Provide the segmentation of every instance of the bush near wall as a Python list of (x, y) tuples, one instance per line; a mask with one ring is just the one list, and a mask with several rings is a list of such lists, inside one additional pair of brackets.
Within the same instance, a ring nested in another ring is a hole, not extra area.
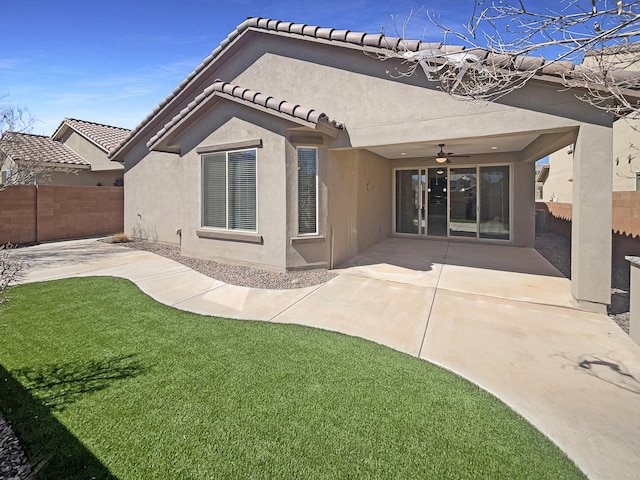
[(0, 244), (25, 244), (47, 241), (107, 235), (123, 231), (124, 218), (124, 190), (120, 187), (64, 186), (12, 186), (0, 192)]

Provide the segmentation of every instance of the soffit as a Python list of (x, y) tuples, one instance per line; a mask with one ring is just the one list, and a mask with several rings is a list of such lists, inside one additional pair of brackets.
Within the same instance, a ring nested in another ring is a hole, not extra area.
[(446, 154), (450, 152), (456, 155), (475, 155), (520, 152), (536, 140), (542, 134), (538, 132), (496, 137), (486, 137), (459, 139), (443, 139), (436, 142), (420, 142), (370, 147), (366, 149), (388, 159), (399, 159), (435, 157), (440, 150), (439, 143), (445, 143), (444, 150)]

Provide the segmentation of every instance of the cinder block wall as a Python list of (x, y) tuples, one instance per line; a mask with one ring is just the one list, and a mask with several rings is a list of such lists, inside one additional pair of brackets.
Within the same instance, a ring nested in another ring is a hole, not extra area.
[(124, 194), (122, 187), (53, 186), (16, 186), (0, 191), (0, 244), (11, 243), (18, 244), (106, 235), (123, 231)]
[[(612, 205), (612, 260), (616, 263), (624, 264), (626, 255), (640, 256), (640, 191), (619, 191), (613, 192)], [(558, 234), (571, 239), (571, 203), (545, 202), (536, 202), (536, 210), (542, 210), (546, 211), (545, 230)]]
[(31, 243), (35, 241), (37, 228), (36, 227), (36, 188), (32, 186), (24, 186), (20, 185), (11, 187), (7, 189), (0, 191), (0, 244), (10, 243), (15, 244)]
[(640, 191), (623, 191), (619, 192), (613, 192), (613, 211), (612, 226), (615, 233), (635, 237), (640, 236)]

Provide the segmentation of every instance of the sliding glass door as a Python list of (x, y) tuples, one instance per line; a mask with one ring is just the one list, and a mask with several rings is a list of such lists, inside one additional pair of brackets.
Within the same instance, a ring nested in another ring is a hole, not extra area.
[(450, 167), (404, 169), (395, 171), (395, 233), (433, 236), (438, 237), (461, 237), (506, 240), (510, 240), (510, 168), (507, 164), (502, 166)]
[(449, 218), (449, 236), (477, 237), (477, 180), (476, 167), (473, 168), (449, 168), (449, 175), (450, 195)]
[(427, 234), (431, 236), (447, 236), (447, 169), (443, 167), (437, 168), (428, 168), (427, 221)]
[(421, 191), (422, 190), (421, 173), (425, 170), (415, 169), (410, 170), (397, 170), (396, 173), (396, 233), (417, 234), (423, 233), (421, 227), (423, 215), (423, 211), (421, 203), (422, 198)]
[(509, 240), (510, 236), (510, 178), (508, 166), (490, 166), (488, 167), (480, 167), (480, 191), (479, 232), (480, 238)]

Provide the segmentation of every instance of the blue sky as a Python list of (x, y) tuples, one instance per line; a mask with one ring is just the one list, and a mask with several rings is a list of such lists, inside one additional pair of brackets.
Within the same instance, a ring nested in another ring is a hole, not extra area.
[[(402, 0), (387, 1), (337, 0), (312, 1), (306, 0), (219, 0), (215, 1), (185, 0), (181, 2), (161, 0), (64, 0), (56, 2), (49, 0), (3, 0), (1, 9), (4, 20), (0, 29), (0, 102), (25, 107), (37, 121), (32, 133), (51, 135), (65, 116), (129, 128), (133, 128), (246, 17), (257, 16), (358, 31), (379, 32), (383, 26), (388, 34), (393, 29), (392, 14), (405, 19), (412, 8), (419, 9), (425, 3)], [(456, 27), (464, 23), (471, 12), (474, 0), (457, 0), (446, 2), (433, 2), (430, 11), (438, 14), (443, 22)], [(415, 17), (407, 37), (440, 40), (442, 34), (432, 26), (423, 34), (423, 27), (428, 24), (424, 12)]]

